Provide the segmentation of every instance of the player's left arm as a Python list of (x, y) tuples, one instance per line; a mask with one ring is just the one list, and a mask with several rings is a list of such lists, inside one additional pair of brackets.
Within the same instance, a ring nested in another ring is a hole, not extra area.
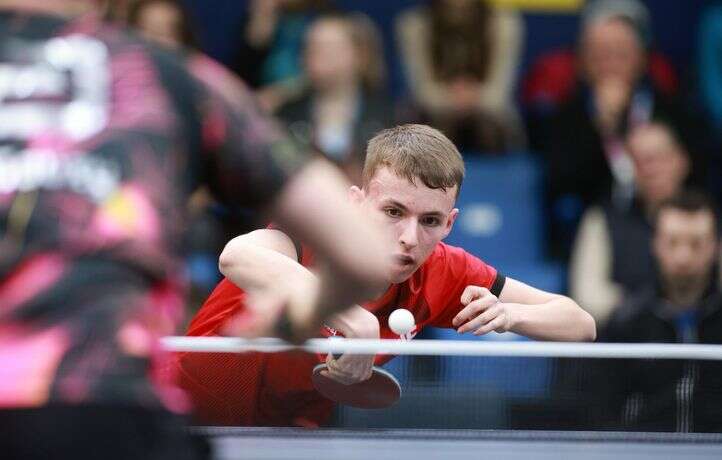
[(461, 302), (464, 307), (453, 319), (452, 323), (460, 333), (471, 332), (479, 336), (493, 331), (500, 332), (512, 332), (539, 340), (570, 341), (593, 341), (596, 337), (596, 325), (594, 319), (574, 301), (566, 296), (550, 293), (530, 286), (514, 279), (508, 277), (498, 298), (486, 288), (472, 285), (466, 287), (461, 297)]

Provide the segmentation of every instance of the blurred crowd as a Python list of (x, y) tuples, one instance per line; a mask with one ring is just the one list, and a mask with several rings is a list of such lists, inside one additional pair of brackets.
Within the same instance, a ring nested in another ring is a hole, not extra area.
[[(479, 0), (420, 0), (394, 18), (391, 44), (371, 17), (357, 11), (347, 11), (330, 0), (249, 0), (235, 37), (235, 58), (226, 64), (256, 93), (258, 104), (284, 122), (295, 138), (342, 167), (353, 182), (359, 178), (367, 139), (382, 128), (405, 122), (424, 122), (443, 130), (469, 159), (527, 151), (539, 158), (545, 170), (544, 198), (548, 257), (568, 264), (568, 291), (597, 321), (602, 341), (720, 342), (722, 327), (718, 264), (720, 258), (718, 216), (714, 202), (721, 197), (719, 140), (713, 128), (722, 126), (722, 5), (710, 4), (699, 22), (695, 69), (678, 69), (655, 45), (654, 26), (647, 3), (636, 0), (590, 0), (580, 9), (577, 41), (537, 55), (523, 74), (521, 68), (526, 25), (522, 13)], [(108, 20), (129, 24), (150, 41), (184, 54), (201, 49), (196, 27), (200, 25), (181, 2), (173, 0), (128, 0), (109, 3)], [(189, 204), (193, 217), (189, 243), (189, 272), (200, 300), (216, 283), (216, 257), (225, 241), (254, 225), (252, 219), (228, 222), (228, 212), (211, 202), (204, 190), (198, 190)], [(403, 73), (403, 91), (391, 91), (387, 58), (399, 60)]]

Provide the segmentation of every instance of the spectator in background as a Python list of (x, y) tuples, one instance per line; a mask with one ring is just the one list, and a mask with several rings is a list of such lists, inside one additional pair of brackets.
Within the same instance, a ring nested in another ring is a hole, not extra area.
[(519, 63), (523, 31), (523, 24), (518, 13), (496, 9), (479, 0), (432, 0), (428, 6), (418, 7), (403, 13), (397, 23), (397, 33), (408, 86), (413, 103), (422, 111), (422, 118), (444, 131), (462, 150), (499, 152), (524, 146), (525, 140), (513, 98), (515, 76)]
[[(722, 296), (716, 274), (719, 252), (718, 217), (711, 202), (706, 196), (686, 191), (660, 204), (655, 221), (653, 253), (660, 272), (657, 284), (633, 296), (628, 297), (614, 313), (599, 340), (609, 342), (644, 343), (648, 342), (722, 344)], [(599, 360), (597, 370), (603, 373), (592, 379), (600, 387), (595, 395), (601, 410), (609, 412), (606, 419), (616, 427), (621, 422), (625, 428), (637, 431), (687, 431), (718, 432), (722, 429), (722, 419), (718, 416), (722, 411), (722, 364), (715, 362), (655, 360)]]
[(670, 128), (662, 124), (654, 123), (637, 127), (628, 135), (627, 150), (634, 164), (635, 178), (635, 198), (625, 207), (614, 206), (608, 200), (589, 208), (583, 216), (572, 254), (570, 269), (570, 295), (591, 313), (599, 325), (603, 325), (614, 307), (626, 296), (633, 294), (641, 287), (653, 283), (656, 276), (651, 250), (652, 230), (652, 219), (659, 205), (682, 189), (689, 172), (689, 162), (687, 154)]
[(307, 84), (303, 92), (295, 99), (282, 106), (277, 114), (287, 125), (291, 133), (305, 143), (311, 143), (331, 160), (343, 167), (354, 183), (360, 183), (360, 175), (364, 160), (367, 141), (376, 133), (391, 124), (393, 108), (383, 90), (385, 74), (382, 48), (378, 31), (369, 18), (362, 14), (346, 15), (335, 14), (323, 16), (314, 21), (308, 29), (304, 55), (304, 67)]
[(298, 78), (302, 75), (301, 62), (301, 55), (304, 37), (309, 24), (319, 14), (333, 9), (331, 0), (249, 0), (246, 18), (241, 26), (241, 36), (238, 50), (233, 69), (244, 81), (257, 91), (257, 95), (262, 105), (269, 111), (273, 111), (298, 91)]
[[(547, 196), (551, 207), (553, 248), (556, 255), (566, 258), (581, 211), (591, 204), (603, 200), (609, 200), (613, 206), (627, 207), (634, 196), (634, 175), (633, 166), (624, 146), (625, 136), (631, 129), (654, 120), (665, 120), (680, 136), (680, 142), (691, 155), (691, 178), (696, 185), (705, 186), (702, 163), (708, 150), (703, 122), (695, 118), (680, 104), (662, 95), (647, 79), (646, 66), (650, 29), (648, 12), (640, 2), (630, 0), (594, 1), (583, 12), (579, 51), (580, 81), (574, 95), (560, 110), (548, 126), (549, 140), (545, 153), (548, 164)], [(566, 213), (566, 207), (570, 202), (578, 203), (576, 212)]]
[(179, 0), (135, 0), (130, 6), (127, 19), (128, 25), (134, 28), (147, 39), (167, 48), (179, 50), (196, 48), (197, 42), (190, 16)]
[[(546, 52), (536, 59), (522, 82), (522, 101), (526, 113), (527, 131), (531, 148), (541, 151), (547, 144), (549, 119), (577, 92), (580, 81), (580, 65), (579, 58), (581, 53), (577, 53), (571, 45)], [(679, 84), (677, 74), (670, 61), (665, 55), (651, 47), (654, 44), (650, 43), (646, 55), (645, 77), (658, 93), (666, 97), (674, 97), (677, 93)], [(618, 4), (617, 8), (627, 8), (629, 16), (638, 16), (643, 24), (649, 20), (642, 4), (623, 0), (622, 4)]]

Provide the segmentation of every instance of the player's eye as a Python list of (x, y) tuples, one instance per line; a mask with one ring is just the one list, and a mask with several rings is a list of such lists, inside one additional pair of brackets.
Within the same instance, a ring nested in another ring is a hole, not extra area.
[(387, 207), (389, 208), (384, 208), (384, 213), (390, 217), (394, 217), (395, 218), (401, 217), (402, 213), (401, 212), (398, 208)]
[(421, 220), (421, 224), (425, 226), (431, 227), (440, 225), (441, 221), (436, 217), (423, 217)]

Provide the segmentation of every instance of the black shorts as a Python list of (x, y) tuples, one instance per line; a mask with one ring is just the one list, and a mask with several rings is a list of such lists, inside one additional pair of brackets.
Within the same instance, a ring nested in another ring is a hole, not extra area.
[(126, 460), (205, 460), (211, 458), (209, 446), (202, 438), (190, 437), (183, 419), (165, 412), (133, 407), (95, 406), (51, 406), (37, 409), (9, 410), (0, 410), (0, 456), (3, 460), (20, 459), (26, 460), (79, 459)]

